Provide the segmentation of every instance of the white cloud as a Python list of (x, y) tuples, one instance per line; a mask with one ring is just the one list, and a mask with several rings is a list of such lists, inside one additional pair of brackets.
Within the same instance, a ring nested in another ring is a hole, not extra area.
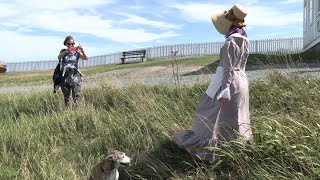
[[(69, 32), (90, 33), (94, 34), (95, 32), (103, 29), (107, 29), (112, 27), (112, 20), (105, 20), (98, 16), (86, 15), (78, 15), (75, 11), (65, 12), (59, 14), (55, 14), (52, 12), (47, 11), (40, 14), (34, 14), (28, 15), (23, 18), (18, 20), (19, 24), (23, 26), (53, 31), (64, 32)], [(93, 21), (95, 23), (89, 23)]]
[(164, 29), (181, 29), (182, 25), (179, 25), (165, 22), (161, 21), (150, 20), (143, 17), (132, 14), (124, 13), (118, 13), (118, 14), (126, 17), (129, 18), (121, 22), (121, 24), (128, 23), (138, 24), (145, 25), (157, 28)]
[[(75, 12), (69, 11), (71, 12), (62, 13), (55, 15), (49, 12), (45, 12), (40, 16), (34, 14), (24, 17), (24, 19), (20, 19), (19, 22), (24, 27), (43, 29), (52, 31), (63, 32), (79, 33), (86, 34), (102, 38), (111, 39), (118, 42), (148, 42), (159, 39), (173, 37), (179, 35), (171, 31), (164, 32), (160, 33), (156, 33), (148, 32), (143, 29), (129, 29), (125, 28), (113, 27), (113, 21), (109, 20), (101, 19), (103, 18), (98, 16), (84, 15), (80, 15)], [(95, 22), (93, 23), (86, 23), (88, 22)]]
[(182, 4), (173, 4), (172, 7), (177, 9), (180, 11), (181, 15), (182, 18), (187, 21), (192, 22), (210, 21), (210, 17), (212, 13), (217, 11), (221, 11), (228, 8), (230, 8), (225, 5), (223, 5), (204, 3), (186, 3)]
[(15, 6), (13, 4), (5, 3), (0, 3), (0, 18), (4, 18), (16, 15), (17, 14), (19, 14), (19, 10), (13, 7)]
[(98, 7), (104, 5), (116, 2), (115, 0), (26, 0), (13, 0), (9, 3), (15, 4), (18, 9), (23, 10), (30, 9), (35, 11), (40, 10), (60, 10), (64, 11), (72, 9), (86, 9), (94, 7)]
[[(27, 36), (16, 32), (8, 31), (0, 31), (0, 35), (1, 43), (0, 41), (1, 50), (0, 59), (6, 61), (10, 60), (11, 61), (17, 61), (24, 60), (33, 61), (38, 60), (42, 57), (47, 60), (52, 58), (56, 59), (58, 51), (61, 49), (62, 45), (63, 39), (54, 36), (50, 36), (46, 37), (29, 35)], [(36, 57), (38, 59), (32, 59)]]
[(12, 27), (16, 28), (20, 26), (20, 25), (16, 23), (6, 22), (0, 22), (0, 25), (7, 27)]
[[(50, 36), (26, 35), (17, 32), (7, 31), (0, 31), (0, 37), (1, 41), (0, 43), (1, 49), (0, 60), (7, 62), (35, 61), (50, 60), (57, 60), (57, 57), (60, 50), (66, 46), (63, 46), (64, 37)], [(90, 57), (95, 55), (99, 55), (107, 53), (115, 52), (115, 49), (121, 47), (114, 47), (110, 48), (110, 47), (97, 46), (84, 42), (80, 41), (77, 36), (73, 36), (78, 44), (82, 44), (86, 52)]]
[(102, 34), (101, 35), (102, 37), (106, 36), (106, 37), (110, 38), (115, 41), (122, 42), (148, 42), (160, 39), (169, 38), (177, 36), (179, 36), (180, 35), (172, 31), (169, 31), (161, 33), (157, 33), (145, 32), (145, 30), (141, 29), (132, 30), (128, 29), (110, 29)]
[(246, 20), (248, 25), (255, 26), (275, 27), (278, 26), (285, 26), (290, 24), (299, 23), (303, 21), (303, 13), (301, 12), (295, 12), (281, 11), (272, 7), (253, 6), (248, 8), (248, 14)]
[(164, 43), (166, 41), (161, 40), (157, 40), (156, 43)]
[(127, 5), (126, 7), (127, 9), (141, 11), (146, 9), (146, 7), (137, 5)]
[[(7, 62), (32, 61), (52, 60), (56, 60), (58, 53), (60, 49), (64, 48), (63, 43), (64, 37), (50, 36), (29, 35), (25, 35), (18, 32), (6, 31), (0, 31), (0, 37), (1, 41), (0, 43), (1, 49), (0, 60)], [(156, 40), (158, 38), (167, 38), (172, 37), (177, 35), (170, 32), (160, 34), (146, 33), (145, 32), (143, 37), (136, 35), (143, 32), (140, 29), (136, 32), (127, 31), (123, 32), (115, 29), (113, 32), (110, 32), (118, 41), (127, 42), (129, 41), (136, 42)], [(115, 52), (122, 50), (121, 46), (117, 45), (111, 46), (107, 44), (92, 44), (85, 42), (81, 42), (77, 36), (73, 36), (78, 44), (78, 43), (82, 44), (88, 55), (88, 56), (93, 57), (91, 56)], [(142, 48), (142, 46), (133, 43), (129, 44), (132, 48)], [(123, 35), (127, 32), (126, 36)], [(142, 38), (143, 40), (139, 39)]]
[[(251, 5), (252, 6), (245, 6), (248, 11), (248, 14), (246, 20), (248, 25), (253, 26), (263, 26), (267, 27), (274, 26), (282, 26), (287, 25), (293, 23), (298, 23), (302, 22), (302, 12), (293, 12), (280, 10), (279, 8), (275, 7), (260, 6), (256, 5), (255, 6)], [(213, 12), (226, 10), (230, 8), (229, 6), (223, 5), (203, 3), (188, 3), (184, 4), (176, 4), (172, 7), (176, 8), (180, 11), (181, 15), (186, 21), (193, 22), (210, 22), (210, 17)], [(252, 3), (254, 2), (249, 2)]]
[[(127, 28), (125, 24), (120, 23), (123, 27), (116, 26), (118, 22), (112, 19), (106, 19), (104, 13), (97, 14), (98, 12), (92, 9), (85, 11), (79, 11), (75, 8), (90, 8), (114, 2), (113, 0), (92, 0), (88, 1), (84, 0), (72, 0), (66, 1), (62, 0), (52, 1), (47, 1), (48, 5), (40, 0), (32, 0), (28, 1), (16, 0), (15, 3), (21, 3), (22, 8), (18, 8), (20, 14), (15, 14), (10, 18), (5, 19), (0, 24), (4, 25), (7, 28), (15, 28), (16, 31), (23, 32), (39, 31), (71, 33), (78, 33), (112, 40), (118, 42), (136, 42), (134, 43), (147, 42), (177, 36), (178, 34), (172, 31), (154, 32), (142, 28), (132, 29)], [(161, 21), (157, 21), (131, 14), (122, 14), (129, 18), (123, 21), (133, 23), (131, 24), (145, 25), (165, 30), (182, 28), (181, 26)], [(65, 11), (64, 8), (73, 8)], [(31, 6), (33, 7), (33, 11), (27, 11), (31, 9)]]
[(303, 4), (303, 0), (281, 0), (280, 3), (285, 4)]

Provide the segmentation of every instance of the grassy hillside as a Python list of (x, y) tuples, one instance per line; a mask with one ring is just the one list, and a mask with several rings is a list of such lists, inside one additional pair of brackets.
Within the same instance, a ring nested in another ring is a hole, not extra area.
[(274, 55), (254, 54), (250, 54), (248, 60), (248, 64), (252, 64), (256, 65), (263, 64), (278, 64), (303, 63), (318, 63), (320, 62), (320, 58), (318, 54), (310, 52), (304, 52), (299, 54), (283, 55)]
[(125, 152), (134, 159), (131, 167), (120, 168), (120, 177), (127, 179), (273, 179), (315, 179), (320, 177), (320, 155), (319, 151), (320, 125), (320, 79), (307, 79), (294, 76), (287, 78), (277, 73), (273, 73), (266, 82), (257, 82), (250, 85), (250, 107), (254, 139), (251, 145), (244, 146), (235, 142), (231, 142), (224, 145), (218, 151), (221, 157), (215, 164), (209, 165), (194, 160), (189, 154), (175, 146), (171, 139), (172, 135), (179, 130), (192, 128), (195, 109), (207, 86), (183, 87), (177, 92), (175, 88), (167, 87), (146, 87), (142, 85), (133, 86), (126, 89), (120, 89), (108, 86), (97, 89), (85, 89), (82, 104), (65, 110), (61, 94), (42, 93), (38, 94), (1, 94), (0, 109), (0, 179), (86, 179), (91, 168), (110, 150), (117, 149)]

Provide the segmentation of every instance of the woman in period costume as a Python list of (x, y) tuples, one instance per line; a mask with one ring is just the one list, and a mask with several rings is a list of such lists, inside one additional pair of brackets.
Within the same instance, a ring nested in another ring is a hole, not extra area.
[(249, 111), (249, 95), (248, 80), (245, 72), (245, 68), (249, 52), (248, 46), (249, 42), (247, 35), (244, 29), (247, 12), (244, 8), (237, 4), (229, 10), (216, 13), (210, 17), (217, 31), (227, 38), (220, 52), (220, 65), (217, 69), (207, 90), (200, 102), (195, 113), (193, 130), (184, 130), (174, 135), (174, 140), (179, 147), (185, 149), (194, 156), (204, 161), (214, 161), (214, 153), (200, 149), (206, 147), (213, 147), (223, 142), (234, 140), (239, 138), (243, 143), (251, 137), (251, 133)]

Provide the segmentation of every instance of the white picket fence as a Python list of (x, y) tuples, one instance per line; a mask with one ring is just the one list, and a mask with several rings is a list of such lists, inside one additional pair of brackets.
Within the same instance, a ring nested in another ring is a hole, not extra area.
[[(219, 54), (221, 48), (224, 42), (208, 42), (206, 43), (195, 43), (181, 44), (158, 46), (146, 48), (146, 60), (165, 59), (172, 57), (172, 52), (176, 52), (177, 57), (185, 57), (200, 56), (215, 55)], [(251, 54), (294, 54), (302, 52), (303, 46), (303, 37), (294, 37), (292, 38), (270, 39), (258, 40), (254, 40), (250, 41), (249, 49)], [(33, 71), (54, 69), (59, 61), (57, 60), (53, 60), (49, 61), (23, 62), (11, 63), (7, 63), (7, 72), (12, 72)], [(121, 60), (122, 52), (115, 53), (104, 55), (89, 57), (88, 61), (79, 61), (79, 66), (82, 67), (94, 66), (106, 64), (120, 64)], [(139, 61), (139, 59), (131, 59), (127, 62)]]

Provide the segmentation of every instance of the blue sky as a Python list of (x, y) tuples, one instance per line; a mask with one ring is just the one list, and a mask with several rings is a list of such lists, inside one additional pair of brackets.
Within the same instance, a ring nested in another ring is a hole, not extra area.
[(289, 37), (303, 37), (303, 0), (191, 0), (67, 0), (0, 0), (0, 60), (8, 62), (55, 60), (60, 50), (63, 46), (63, 40), (68, 35), (72, 35), (77, 43), (83, 45), (89, 57), (97, 55), (107, 54), (120, 51), (148, 47), (173, 44), (221, 41), (225, 38), (216, 31), (210, 19), (210, 15), (216, 11), (227, 10), (237, 3), (247, 8), (248, 14), (246, 18), (247, 25), (246, 30), (250, 40)]

